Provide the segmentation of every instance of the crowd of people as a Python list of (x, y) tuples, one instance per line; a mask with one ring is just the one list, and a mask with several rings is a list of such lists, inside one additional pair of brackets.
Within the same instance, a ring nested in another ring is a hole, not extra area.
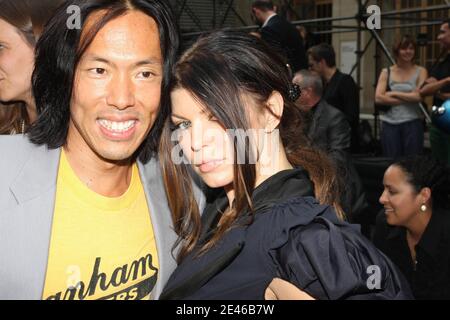
[[(450, 98), (449, 55), (430, 71), (415, 64), (417, 45), (411, 36), (402, 36), (392, 49), (397, 63), (381, 71), (376, 91), (376, 102), (383, 106), (381, 138), (384, 155), (393, 159), (380, 182), (384, 189), (378, 199), (384, 210), (378, 214), (373, 232), (363, 236), (355, 222), (369, 208), (361, 178), (351, 156), (359, 151), (359, 89), (352, 77), (338, 70), (333, 46), (311, 43), (290, 22), (278, 15), (271, 0), (257, 0), (252, 2), (252, 16), (261, 28), (252, 34), (222, 29), (200, 37), (185, 52), (179, 52), (180, 40), (173, 12), (165, 0), (0, 0), (0, 177), (0, 299), (236, 299), (240, 300), (409, 299), (450, 299), (450, 137), (441, 127), (430, 128), (432, 155), (423, 155), (424, 126), (419, 103), (433, 94), (436, 106)], [(68, 7), (75, 5), (80, 9), (81, 28), (67, 27)], [(450, 21), (443, 21), (439, 38), (444, 50), (450, 52)]]

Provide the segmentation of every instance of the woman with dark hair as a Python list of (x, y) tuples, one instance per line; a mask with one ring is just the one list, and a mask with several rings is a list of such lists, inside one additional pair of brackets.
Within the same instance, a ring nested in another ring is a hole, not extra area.
[[(255, 36), (230, 31), (220, 31), (200, 39), (182, 57), (175, 69), (175, 82), (172, 91), (172, 113), (163, 130), (160, 152), (164, 180), (176, 231), (179, 235), (178, 268), (171, 277), (162, 295), (162, 299), (366, 299), (401, 299), (410, 297), (407, 285), (398, 274), (394, 265), (352, 227), (344, 221), (338, 199), (339, 194), (333, 168), (323, 154), (308, 147), (301, 128), (303, 120), (300, 112), (293, 103), (299, 96), (299, 87), (291, 84), (285, 62)], [(200, 216), (190, 184), (188, 171), (191, 167), (214, 192), (205, 211)], [(377, 280), (372, 284), (369, 276), (374, 265), (379, 272)]]
[(37, 113), (31, 87), (31, 77), (34, 65), (34, 47), (44, 28), (45, 24), (62, 0), (33, 1), (29, 0), (0, 0), (0, 134), (24, 133), (30, 124), (36, 120)]
[(382, 70), (377, 84), (375, 101), (379, 104), (391, 106), (388, 110), (382, 113), (380, 117), (381, 121), (381, 139), (383, 154), (388, 157), (397, 158), (405, 156), (421, 154), (422, 152), (424, 140), (424, 128), (419, 104), (422, 100), (419, 89), (427, 77), (427, 73), (426, 69), (415, 64), (415, 60), (417, 47), (415, 40), (409, 35), (404, 35), (396, 41), (393, 48), (393, 52), (397, 62), (392, 66)]
[(450, 170), (429, 156), (416, 156), (392, 164), (386, 171), (384, 177), (384, 191), (379, 200), (386, 210), (377, 217), (377, 224), (374, 239), (376, 246), (380, 249), (397, 264), (410, 283), (413, 293), (417, 299), (450, 299)]

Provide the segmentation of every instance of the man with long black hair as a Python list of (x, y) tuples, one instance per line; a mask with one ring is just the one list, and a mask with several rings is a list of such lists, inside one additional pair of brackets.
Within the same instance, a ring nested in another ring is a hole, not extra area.
[[(170, 9), (164, 0), (71, 0), (58, 10), (48, 24), (36, 47), (36, 66), (33, 76), (33, 89), (39, 117), (26, 136), (0, 137), (0, 148), (3, 154), (0, 159), (0, 299), (141, 299), (156, 298), (176, 264), (171, 255), (171, 247), (176, 239), (156, 157), (161, 127), (170, 109), (168, 92), (171, 68), (175, 61), (178, 44), (177, 29)], [(80, 19), (80, 28), (70, 28), (69, 18)], [(77, 12), (81, 15), (72, 17), (68, 12)]]

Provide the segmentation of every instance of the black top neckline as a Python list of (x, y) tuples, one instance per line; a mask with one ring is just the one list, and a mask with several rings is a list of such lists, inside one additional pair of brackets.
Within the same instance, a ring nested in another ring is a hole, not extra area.
[[(444, 228), (450, 224), (444, 222), (450, 218), (445, 215), (450, 214), (443, 211), (445, 210), (436, 210), (432, 215), (428, 224), (421, 238), (415, 247), (415, 249), (420, 248), (436, 261), (439, 257), (439, 243), (443, 240), (448, 238), (447, 232), (449, 231)], [(392, 239), (399, 238), (405, 240), (406, 238), (406, 228), (397, 226), (395, 227), (391, 227), (391, 229), (386, 238), (390, 240)]]
[[(252, 196), (252, 203), (255, 212), (262, 213), (264, 209), (269, 208), (273, 205), (295, 197), (314, 196), (312, 184), (306, 171), (300, 167), (283, 170), (273, 175), (265, 180), (254, 189)], [(229, 202), (225, 190), (221, 190), (213, 202), (207, 205), (202, 216), (202, 230), (199, 243), (203, 243), (211, 236), (211, 232), (215, 229), (222, 213), (228, 208)], [(245, 224), (248, 219), (248, 215), (244, 213), (240, 215), (241, 217), (237, 219), (236, 224)]]

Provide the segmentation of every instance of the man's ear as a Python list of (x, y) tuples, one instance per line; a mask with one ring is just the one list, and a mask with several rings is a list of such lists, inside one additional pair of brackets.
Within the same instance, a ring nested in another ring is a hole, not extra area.
[(323, 58), (321, 59), (317, 62), (316, 62), (321, 68), (322, 70), (324, 66), (326, 66), (325, 58), (324, 60)]
[(269, 133), (276, 129), (279, 125), (284, 108), (284, 100), (281, 94), (277, 91), (273, 91), (272, 93), (266, 102), (265, 119), (265, 132)]

